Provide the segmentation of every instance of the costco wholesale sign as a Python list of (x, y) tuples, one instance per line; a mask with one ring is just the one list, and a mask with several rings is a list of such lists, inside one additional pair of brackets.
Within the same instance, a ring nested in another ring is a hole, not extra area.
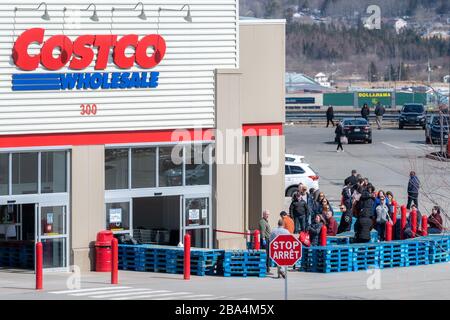
[[(49, 70), (58, 70), (69, 64), (68, 68), (72, 70), (81, 70), (87, 67), (95, 61), (94, 70), (102, 70), (106, 68), (111, 49), (114, 63), (118, 67), (122, 69), (128, 69), (134, 66), (135, 62), (142, 68), (151, 69), (160, 63), (164, 56), (166, 49), (165, 39), (158, 35), (148, 35), (139, 40), (137, 35), (127, 35), (118, 40), (116, 35), (86, 35), (78, 37), (73, 43), (66, 35), (56, 35), (49, 38), (42, 46), (39, 54), (31, 55), (27, 52), (30, 44), (35, 43), (42, 44), (45, 30), (41, 28), (33, 28), (22, 33), (15, 42), (12, 55), (15, 65), (23, 70), (29, 71), (36, 70), (40, 65)], [(157, 87), (158, 72), (151, 72), (148, 76), (146, 72), (115, 72), (111, 73), (90, 73), (14, 74), (12, 81), (12, 91), (34, 90), (97, 89), (153, 88)], [(134, 49), (135, 53), (128, 58), (125, 54), (125, 50), (131, 45)], [(98, 56), (94, 59), (93, 46), (98, 48)], [(153, 47), (153, 54), (148, 57), (147, 52), (148, 47)], [(53, 54), (55, 49), (59, 49), (60, 52), (55, 58)]]
[[(117, 2), (110, 0), (95, 0), (98, 21), (91, 21), (92, 9), (86, 10), (90, 3), (76, 0), (64, 5), (58, 0), (46, 1), (50, 20), (42, 20), (43, 8), (36, 10), (39, 3), (14, 0), (3, 0), (0, 4), (0, 135), (77, 132), (147, 130), (185, 128), (214, 128), (215, 87), (214, 72), (218, 69), (238, 67), (238, 8), (236, 0), (188, 0), (144, 1), (146, 20), (139, 19), (140, 10), (133, 10), (135, 3)], [(192, 23), (185, 20), (186, 10), (178, 10), (186, 4), (190, 5)]]

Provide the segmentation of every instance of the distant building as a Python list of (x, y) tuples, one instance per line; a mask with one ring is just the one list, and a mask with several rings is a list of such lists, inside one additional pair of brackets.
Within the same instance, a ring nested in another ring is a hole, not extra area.
[(314, 78), (314, 80), (322, 86), (330, 88), (331, 86), (331, 82), (329, 81), (329, 77), (325, 74), (321, 72), (317, 74), (316, 74)]
[(303, 74), (297, 73), (286, 73), (285, 78), (286, 93), (311, 92), (318, 92), (316, 93), (335, 91), (333, 88), (327, 87), (322, 85), (313, 79)]
[(443, 77), (443, 82), (446, 83), (450, 83), (450, 75), (447, 75)]
[(404, 19), (397, 19), (394, 24), (394, 28), (395, 28), (397, 34), (399, 34), (402, 30), (406, 28), (408, 24)]

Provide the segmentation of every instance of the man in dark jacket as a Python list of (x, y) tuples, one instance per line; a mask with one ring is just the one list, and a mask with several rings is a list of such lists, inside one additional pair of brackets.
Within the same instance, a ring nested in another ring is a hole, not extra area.
[(332, 106), (330, 105), (327, 110), (326, 112), (327, 122), (327, 126), (326, 124), (327, 129), (329, 126), (330, 121), (331, 123), (334, 128), (334, 120), (333, 122), (334, 116), (334, 111)]
[(351, 208), (349, 211), (345, 205), (341, 205), (340, 208), (342, 214), (338, 228), (337, 234), (341, 233), (346, 232), (351, 230), (352, 220), (352, 213)]
[(344, 185), (346, 186), (350, 184), (351, 188), (352, 187), (358, 182), (357, 175), (357, 170), (353, 169), (351, 172), (351, 175), (344, 180)]
[(379, 131), (382, 127), (383, 115), (385, 114), (385, 110), (384, 106), (382, 106), (379, 102), (376, 107), (374, 112), (376, 116), (376, 123)]
[(416, 175), (415, 171), (411, 171), (410, 173), (410, 177), (407, 190), (408, 194), (407, 209), (409, 210), (411, 207), (411, 203), (412, 205), (413, 201), (417, 208), (419, 207), (418, 202), (419, 191), (420, 185), (420, 181)]
[(352, 189), (351, 182), (349, 182), (343, 189), (341, 194), (342, 196), (342, 204), (346, 207), (348, 211), (351, 210), (352, 206)]
[(358, 203), (358, 208), (361, 213), (366, 209), (368, 213), (370, 218), (374, 218), (375, 217), (375, 213), (373, 209), (374, 205), (374, 199), (372, 198), (372, 194), (367, 189), (363, 189), (361, 195), (360, 199)]
[(365, 120), (369, 121), (370, 110), (367, 104), (364, 104), (361, 110), (361, 114), (362, 118), (367, 119)]
[(306, 231), (306, 230), (308, 226), (308, 220), (309, 210), (307, 202), (297, 195), (293, 198), (289, 210), (290, 215), (294, 218), (295, 226), (295, 233), (299, 233), (301, 231)]
[(365, 243), (370, 242), (371, 239), (370, 232), (373, 226), (373, 221), (370, 216), (371, 214), (371, 209), (365, 208), (361, 211), (361, 212), (358, 218), (355, 223), (355, 234), (354, 243)]

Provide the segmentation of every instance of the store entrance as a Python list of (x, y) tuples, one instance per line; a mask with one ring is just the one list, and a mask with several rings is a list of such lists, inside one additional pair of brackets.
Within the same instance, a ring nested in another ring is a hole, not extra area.
[(172, 245), (177, 246), (181, 239), (180, 226), (180, 196), (156, 196), (154, 197), (147, 197), (133, 198), (132, 203), (133, 212), (132, 218), (133, 224), (133, 237), (143, 243), (149, 244)]
[(6, 205), (0, 205), (0, 268), (28, 269), (34, 269), (34, 246), (36, 238), (36, 220), (37, 204), (8, 204)]
[(47, 270), (65, 270), (68, 265), (68, 249), (67, 206), (56, 202), (49, 203), (10, 203), (0, 205), (0, 268), (7, 269), (29, 269), (34, 270), (35, 264), (35, 244), (37, 240), (43, 243), (43, 267)]

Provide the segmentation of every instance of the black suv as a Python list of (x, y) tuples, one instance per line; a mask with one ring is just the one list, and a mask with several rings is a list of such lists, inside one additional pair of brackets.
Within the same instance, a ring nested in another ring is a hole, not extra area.
[(405, 104), (400, 112), (399, 123), (399, 129), (403, 129), (406, 126), (412, 126), (416, 127), (419, 126), (425, 129), (426, 125), (426, 112), (423, 104), (409, 103), (410, 104)]

